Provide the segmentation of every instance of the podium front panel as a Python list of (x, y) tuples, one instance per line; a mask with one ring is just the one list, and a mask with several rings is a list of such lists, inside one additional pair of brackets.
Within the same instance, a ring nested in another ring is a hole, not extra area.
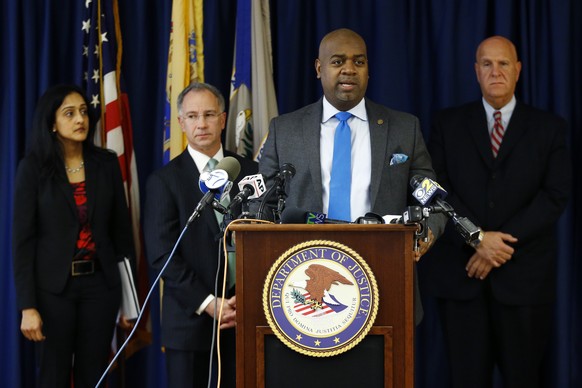
[[(238, 224), (231, 227), (236, 232), (237, 272), (237, 387), (274, 387), (289, 386), (320, 387), (322, 379), (331, 378), (328, 374), (334, 372), (334, 378), (345, 383), (351, 379), (367, 386), (392, 387), (414, 387), (413, 365), (414, 361), (413, 337), (414, 333), (413, 306), (413, 270), (414, 260), (412, 255), (414, 228), (400, 225), (292, 225)], [(263, 287), (270, 269), (281, 255), (295, 246), (312, 240), (327, 240), (343, 244), (358, 253), (370, 267), (377, 281), (379, 294), (379, 306), (374, 325), (366, 337), (353, 348), (339, 355), (328, 357), (313, 357), (301, 354), (283, 344), (270, 329), (263, 308)], [(312, 370), (302, 370), (309, 365)], [(302, 381), (300, 385), (290, 383)]]

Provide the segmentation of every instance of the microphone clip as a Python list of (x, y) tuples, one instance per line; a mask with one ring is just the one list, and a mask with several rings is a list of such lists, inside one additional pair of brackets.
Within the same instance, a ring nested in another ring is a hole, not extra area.
[(415, 231), (414, 242), (414, 250), (417, 251), (420, 249), (420, 241), (428, 242), (428, 230), (427, 221), (431, 211), (430, 207), (412, 206), (407, 206), (402, 216), (402, 222), (406, 225), (417, 225), (417, 230)]
[(224, 206), (215, 198), (214, 197), (212, 201), (210, 204), (214, 210), (215, 210), (224, 215), (228, 214), (229, 212), (229, 210)]

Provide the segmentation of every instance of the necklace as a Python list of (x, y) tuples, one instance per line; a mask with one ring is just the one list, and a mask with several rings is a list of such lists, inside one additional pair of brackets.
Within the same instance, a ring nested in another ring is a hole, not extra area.
[(70, 168), (65, 165), (65, 170), (66, 168), (67, 173), (74, 174), (78, 172), (82, 169), (83, 169), (84, 165), (84, 161), (82, 161), (80, 165), (76, 168)]

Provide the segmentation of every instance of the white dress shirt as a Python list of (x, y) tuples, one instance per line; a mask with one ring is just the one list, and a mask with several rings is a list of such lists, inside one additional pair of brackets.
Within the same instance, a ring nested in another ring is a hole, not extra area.
[[(506, 130), (516, 105), (516, 99), (514, 95), (509, 103), (500, 109), (499, 110), (501, 113), (501, 119), (503, 127)], [(486, 113), (487, 118), (489, 135), (491, 136), (493, 129), (495, 121), (493, 114), (498, 109), (494, 109), (483, 97), (483, 103)]]
[[(190, 145), (189, 144), (187, 148), (190, 155), (194, 161), (196, 165), (199, 172), (200, 173), (208, 170), (208, 162), (211, 158), (204, 154), (194, 149)], [(201, 315), (209, 304), (214, 301), (215, 298), (213, 294), (209, 294), (196, 311), (196, 314)], [(222, 146), (219, 150), (212, 158), (220, 162), (224, 157)]]
[[(351, 221), (371, 211), (370, 195), (371, 173), (371, 149), (369, 125), (364, 99), (348, 112), (353, 115), (347, 120), (351, 131), (351, 165), (352, 177), (350, 199)], [(333, 107), (323, 96), (323, 109), (320, 136), (320, 159), (321, 167), (323, 212), (327, 214), (329, 206), (329, 194), (331, 171), (332, 166), (335, 130), (340, 121), (334, 115), (340, 111)]]

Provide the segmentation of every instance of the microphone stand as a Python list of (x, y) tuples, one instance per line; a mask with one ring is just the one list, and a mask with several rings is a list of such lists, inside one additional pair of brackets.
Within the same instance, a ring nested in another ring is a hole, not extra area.
[(284, 209), (286, 196), (285, 187), (286, 182), (292, 178), (295, 174), (295, 168), (291, 163), (286, 163), (281, 166), (280, 170), (274, 178), (276, 182), (265, 193), (257, 212), (257, 218), (262, 219), (264, 208), (269, 197), (276, 189), (277, 199), (277, 206), (276, 210), (273, 210), (275, 223), (281, 223), (281, 214)]
[(285, 189), (285, 180), (278, 178), (276, 187), (277, 203), (277, 207), (274, 213), (274, 223), (281, 223), (281, 214), (285, 207), (286, 194)]
[(479, 236), (481, 232), (481, 228), (478, 227), (471, 221), (466, 217), (462, 217), (457, 214), (453, 209), (451, 205), (443, 201), (439, 201), (437, 206), (432, 206), (427, 208), (430, 213), (442, 213), (446, 214), (449, 218), (453, 220), (455, 228), (467, 244), (471, 245), (472, 244), (479, 239)]
[(275, 181), (273, 185), (266, 191), (261, 202), (257, 212), (257, 218), (262, 220), (264, 209), (268, 199), (272, 194), (274, 192), (276, 192), (277, 198), (277, 208), (273, 210), (274, 218), (274, 223), (281, 223), (281, 214), (284, 209), (285, 205), (286, 192), (284, 191), (285, 185), (285, 176), (280, 173), (275, 176)]

